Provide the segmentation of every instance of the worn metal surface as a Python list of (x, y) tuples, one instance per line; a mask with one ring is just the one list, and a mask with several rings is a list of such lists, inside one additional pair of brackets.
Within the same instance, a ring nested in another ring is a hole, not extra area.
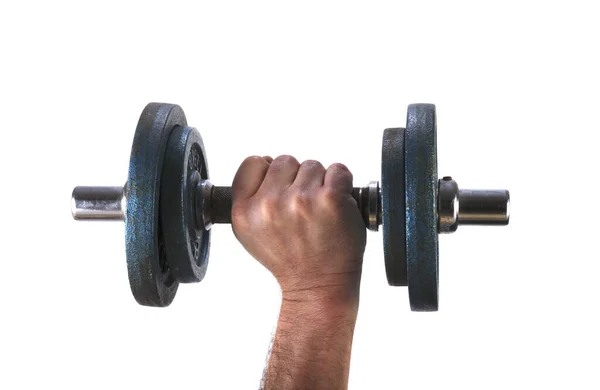
[(179, 106), (159, 103), (149, 103), (142, 112), (136, 130), (131, 151), (128, 181), (124, 192), (127, 200), (125, 218), (126, 244), (126, 253), (129, 279), (132, 292), (137, 302), (147, 306), (167, 306), (172, 302), (178, 287), (178, 283), (170, 269), (166, 254), (159, 214), (161, 179), (163, 168), (163, 159), (169, 135), (175, 126), (187, 126), (185, 115)]
[(364, 222), (367, 229), (371, 231), (378, 231), (379, 226), (381, 223), (381, 200), (379, 182), (375, 181), (370, 181), (367, 186), (359, 188), (353, 188), (352, 194), (356, 202)]
[(71, 203), (71, 210), (73, 218), (77, 220), (124, 220), (125, 200), (123, 193), (123, 187), (110, 187), (78, 186), (73, 189)]
[(205, 274), (208, 262), (210, 243), (210, 230), (196, 224), (195, 206), (196, 188), (201, 181), (208, 180), (208, 170), (205, 151), (202, 139), (199, 132), (194, 127), (175, 127), (168, 140), (164, 159), (161, 189), (161, 220), (166, 253), (171, 272), (179, 282), (188, 283), (198, 282), (202, 280)]
[(460, 189), (457, 183), (451, 177), (447, 176), (439, 180), (438, 191), (438, 231), (441, 233), (451, 233), (456, 231), (459, 225), (500, 226), (508, 225), (510, 214), (510, 198), (509, 191), (505, 190), (464, 190)]
[(381, 199), (383, 242), (386, 273), (388, 284), (394, 286), (407, 286), (407, 278), (406, 249), (405, 188), (405, 128), (392, 128), (384, 130), (382, 146)]
[(452, 233), (456, 231), (458, 227), (459, 203), (458, 195), (459, 193), (459, 188), (457, 183), (450, 176), (446, 176), (438, 181), (438, 233)]
[(476, 225), (503, 226), (509, 224), (510, 212), (510, 195), (508, 190), (467, 190), (459, 190), (459, 211), (458, 220), (460, 225)]
[(194, 212), (196, 225), (198, 229), (210, 230), (213, 224), (212, 208), (213, 206), (212, 202), (213, 196), (214, 186), (207, 178), (196, 183), (195, 194), (195, 203)]
[(408, 107), (405, 143), (405, 173), (406, 195), (406, 253), (409, 297), (412, 311), (438, 311), (438, 247), (437, 202), (438, 181), (437, 170), (436, 125), (435, 106), (431, 104), (412, 104)]

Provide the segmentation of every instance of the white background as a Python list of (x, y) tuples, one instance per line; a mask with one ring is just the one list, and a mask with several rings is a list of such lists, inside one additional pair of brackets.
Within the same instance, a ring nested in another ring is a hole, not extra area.
[(294, 154), (297, 158), (346, 163), (354, 173), (356, 186), (379, 179), (382, 129), (404, 125), (407, 104), (427, 101), (438, 105), (439, 174), (453, 176), (463, 188), (509, 188), (512, 196), (512, 216), (509, 228), (464, 228), (440, 240), (440, 312), (427, 314), (409, 312), (407, 289), (386, 286), (381, 233), (370, 233), (365, 255), (361, 305), (355, 335), (350, 378), (350, 389), (462, 389), (599, 388), (599, 293), (597, 140), (600, 79), (598, 10), (592, 1), (529, 1), (295, 2), (128, 2), (2, 1), (0, 8), (0, 124), (1, 230), (0, 388), (129, 389), (257, 389), (278, 310), (279, 290), (271, 275), (244, 252), (227, 226), (215, 226), (209, 271), (202, 284), (181, 286), (173, 305), (165, 309), (139, 307), (132, 298), (126, 273), (123, 226), (119, 223), (75, 223), (70, 216), (70, 194), (74, 185), (120, 185), (125, 182), (133, 132), (142, 108), (150, 101), (177, 102), (204, 137), (213, 183), (228, 186), (242, 159), (251, 154)]

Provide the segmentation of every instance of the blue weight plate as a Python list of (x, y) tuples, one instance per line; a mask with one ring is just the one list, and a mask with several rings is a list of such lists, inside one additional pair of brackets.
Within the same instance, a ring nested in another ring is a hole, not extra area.
[(406, 252), (409, 296), (412, 311), (438, 311), (438, 241), (437, 218), (437, 194), (438, 190), (435, 105), (429, 104), (411, 104), (408, 108), (405, 142), (405, 173), (406, 195)]
[(384, 254), (386, 273), (388, 284), (392, 286), (407, 286), (406, 242), (405, 235), (406, 231), (405, 206), (405, 168), (404, 147), (405, 129), (401, 128), (384, 129), (382, 147), (381, 199), (382, 209), (382, 223)]
[(170, 269), (166, 254), (160, 219), (160, 192), (164, 155), (169, 136), (175, 127), (187, 125), (185, 115), (179, 106), (160, 103), (149, 103), (143, 111), (138, 122), (130, 156), (129, 175), (125, 191), (127, 201), (125, 217), (126, 239), (126, 253), (129, 279), (132, 293), (139, 304), (149, 306), (167, 306), (172, 302), (178, 287), (178, 283)]
[(161, 220), (166, 252), (171, 271), (179, 282), (188, 283), (198, 282), (203, 279), (207, 267), (210, 243), (210, 231), (203, 228), (197, 229), (194, 212), (196, 187), (200, 180), (209, 178), (204, 145), (200, 133), (193, 127), (177, 127), (172, 131), (166, 148), (161, 187)]

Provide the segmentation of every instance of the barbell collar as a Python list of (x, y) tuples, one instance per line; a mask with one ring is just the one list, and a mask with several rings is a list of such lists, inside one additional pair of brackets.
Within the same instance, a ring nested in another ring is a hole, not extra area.
[(451, 233), (456, 231), (459, 225), (500, 226), (504, 226), (509, 224), (510, 212), (510, 195), (508, 190), (461, 190), (455, 180), (448, 176), (439, 180), (438, 185), (438, 233)]

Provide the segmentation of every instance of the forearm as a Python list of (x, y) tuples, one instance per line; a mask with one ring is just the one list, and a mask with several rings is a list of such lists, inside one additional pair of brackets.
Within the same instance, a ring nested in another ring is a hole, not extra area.
[(347, 388), (352, 342), (358, 307), (358, 299), (341, 303), (328, 300), (315, 300), (307, 302), (302, 300), (288, 299), (284, 296), (282, 303), (278, 325), (264, 382), (264, 389), (329, 389), (334, 390)]

